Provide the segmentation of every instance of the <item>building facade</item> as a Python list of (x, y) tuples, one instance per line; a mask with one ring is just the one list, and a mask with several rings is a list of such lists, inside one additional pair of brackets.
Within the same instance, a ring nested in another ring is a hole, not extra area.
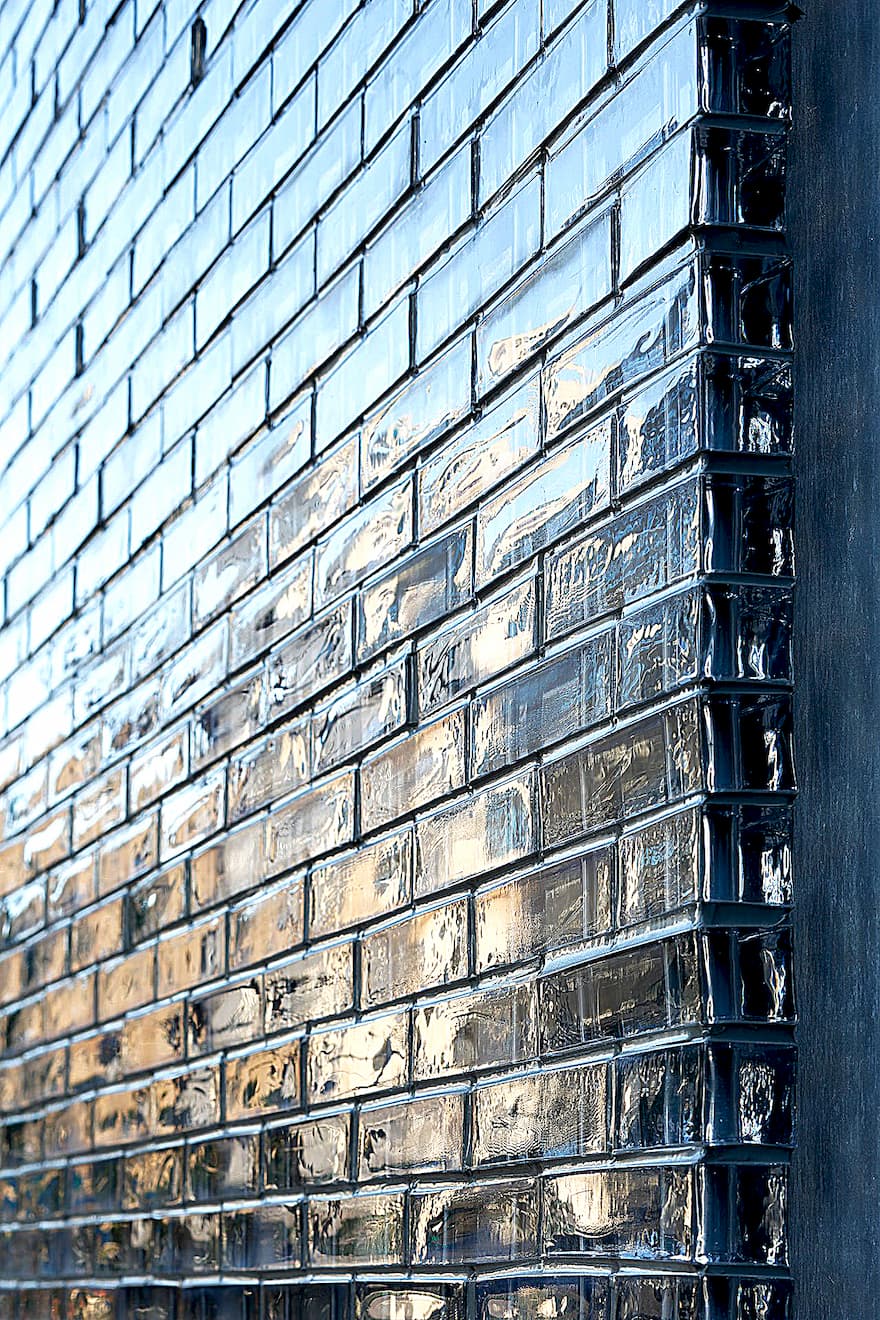
[(793, 272), (786, 231), (793, 14), (781, 4), (644, 0), (121, 0), (7, 0), (0, 13), (0, 735), (0, 1318), (87, 1320), (791, 1320), (791, 1168), (795, 1139), (793, 948)]

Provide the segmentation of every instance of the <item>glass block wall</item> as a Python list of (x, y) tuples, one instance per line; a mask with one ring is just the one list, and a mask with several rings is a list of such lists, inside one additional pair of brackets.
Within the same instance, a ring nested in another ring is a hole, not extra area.
[(0, 12), (0, 1048), (0, 1318), (30, 1320), (789, 1320), (788, 1163), (793, 1139), (793, 1001), (790, 941), (791, 299), (784, 230), (789, 24), (781, 5), (640, 0), (404, 0), (7, 0)]

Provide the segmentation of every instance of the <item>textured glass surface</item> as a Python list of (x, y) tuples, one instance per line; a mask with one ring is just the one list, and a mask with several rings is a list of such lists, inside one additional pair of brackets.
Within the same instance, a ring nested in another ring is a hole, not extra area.
[(792, 806), (793, 406), (791, 268), (785, 245), (789, 19), (778, 4), (680, 6), (669, 0), (167, 0), (8, 0), (0, 9), (0, 1277), (0, 1320), (790, 1320), (789, 1166), (795, 1133)]

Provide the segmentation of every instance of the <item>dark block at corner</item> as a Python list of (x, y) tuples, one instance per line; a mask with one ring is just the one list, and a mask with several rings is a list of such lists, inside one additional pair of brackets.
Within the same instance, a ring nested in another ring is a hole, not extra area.
[(792, 1320), (790, 1222), (795, 1100), (792, 880), (793, 282), (785, 232), (791, 36), (789, 11), (776, 3), (677, 5), (671, 0), (209, 0), (205, 3), (6, 0), (0, 27), (0, 1320)]

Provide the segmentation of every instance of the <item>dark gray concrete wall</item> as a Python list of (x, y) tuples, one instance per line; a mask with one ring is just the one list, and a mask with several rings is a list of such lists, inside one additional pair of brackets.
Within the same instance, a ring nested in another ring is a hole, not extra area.
[(880, 675), (880, 468), (878, 457), (880, 255), (877, 238), (880, 165), (880, 16), (873, 0), (812, 0), (794, 36), (796, 126), (791, 156), (790, 229), (795, 258), (798, 338), (796, 389), (799, 583), (796, 611), (796, 678), (800, 795), (798, 808), (795, 915), (800, 1026), (799, 1135), (793, 1192), (793, 1258), (798, 1320), (864, 1320), (875, 1314), (880, 1287), (880, 1222), (877, 1185), (880, 1150), (880, 924), (878, 920), (878, 679)]

